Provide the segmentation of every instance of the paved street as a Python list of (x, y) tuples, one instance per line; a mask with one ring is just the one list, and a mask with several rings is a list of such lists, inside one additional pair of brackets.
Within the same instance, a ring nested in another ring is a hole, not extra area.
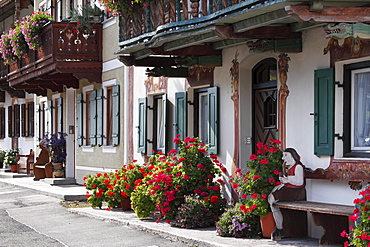
[(60, 199), (39, 194), (35, 191), (0, 182), (0, 247), (21, 246), (34, 247), (53, 246), (106, 246), (151, 247), (158, 246), (162, 247), (179, 246), (188, 246), (182, 243), (170, 241), (161, 237), (120, 225), (101, 220), (70, 213), (60, 203)]

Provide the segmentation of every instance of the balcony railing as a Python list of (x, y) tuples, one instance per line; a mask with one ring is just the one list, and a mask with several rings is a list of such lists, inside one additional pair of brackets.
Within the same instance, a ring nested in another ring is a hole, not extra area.
[[(207, 21), (229, 15), (236, 11), (243, 10), (254, 9), (263, 4), (270, 1), (250, 0), (164, 0), (150, 0), (146, 6), (132, 14), (125, 14), (121, 17), (120, 38), (120, 45), (124, 46), (126, 40), (130, 40), (142, 35), (143, 40), (151, 36), (150, 33), (156, 30), (158, 32), (162, 31), (174, 30), (178, 28), (189, 26), (195, 26)], [(143, 34), (148, 34), (148, 37), (147, 37)], [(160, 30), (156, 29), (161, 26)]]
[(84, 28), (76, 33), (76, 23), (53, 23), (46, 24), (42, 31), (41, 38), (42, 46), (35, 50), (29, 50), (27, 55), (22, 59), (10, 66), (10, 73), (20, 70), (26, 70), (29, 68), (33, 69), (51, 62), (64, 61), (102, 61), (102, 28), (101, 24), (92, 24), (90, 29)]
[(91, 24), (91, 28), (77, 28), (77, 23), (61, 22), (51, 22), (43, 27), (41, 35), (41, 39), (42, 45), (36, 50), (29, 50), (25, 57), (13, 64), (9, 66), (9, 71), (8, 78), (10, 86), (19, 89), (23, 89), (32, 93), (45, 94), (47, 88), (56, 91), (63, 90), (63, 86), (78, 88), (78, 79), (86, 78), (90, 81), (101, 82), (102, 64), (102, 24)]

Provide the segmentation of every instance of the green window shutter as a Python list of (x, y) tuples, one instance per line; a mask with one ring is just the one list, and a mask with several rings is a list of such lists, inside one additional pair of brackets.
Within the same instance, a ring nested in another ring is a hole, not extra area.
[(208, 152), (213, 154), (217, 154), (218, 152), (218, 142), (219, 124), (218, 101), (218, 89), (217, 87), (213, 87), (208, 89), (208, 105), (209, 109), (208, 138), (208, 145), (209, 147)]
[(63, 98), (59, 98), (57, 99), (58, 115), (58, 132), (63, 132)]
[(187, 96), (186, 92), (177, 92), (175, 95), (175, 135), (180, 135), (180, 139), (184, 140), (186, 136), (187, 138)]
[(13, 137), (13, 111), (12, 106), (8, 106), (8, 137)]
[(96, 132), (97, 118), (97, 90), (93, 90), (90, 94), (90, 117), (90, 124), (89, 128), (90, 138), (90, 144), (91, 146), (95, 146), (97, 143), (96, 136), (97, 130)]
[(77, 121), (77, 142), (78, 146), (82, 146), (84, 137), (83, 134), (83, 102), (84, 104), (83, 97), (83, 93), (79, 93), (81, 94), (77, 94), (77, 98), (76, 101), (77, 105), (76, 109)]
[(1, 107), (0, 110), (0, 124), (1, 122), (0, 131), (0, 139), (4, 139), (5, 137), (5, 129), (6, 121), (5, 123), (6, 118), (5, 111), (5, 107)]
[(17, 104), (15, 105), (14, 106), (14, 136), (12, 137), (20, 137), (20, 106), (21, 105)]
[(334, 68), (329, 68), (327, 69), (315, 70), (314, 93), (314, 155), (334, 155), (334, 92), (335, 88), (334, 75)]
[(35, 128), (35, 111), (34, 113), (35, 107), (35, 103), (33, 102), (29, 102), (28, 105), (27, 109), (28, 113), (28, 136), (30, 137), (34, 137), (35, 133), (34, 126)]
[(27, 130), (26, 127), (26, 104), (24, 103), (22, 104), (21, 105), (21, 136), (24, 137), (27, 135), (26, 130)]
[(137, 129), (138, 127), (138, 153), (146, 153), (147, 143), (147, 125), (146, 121), (147, 115), (146, 108), (147, 110), (147, 99), (145, 98), (139, 98), (138, 101), (138, 116), (139, 114), (138, 124)]
[(102, 144), (103, 146), (103, 136), (104, 138), (103, 131), (103, 101), (104, 95), (103, 88), (97, 90), (97, 97), (96, 102), (97, 106), (97, 117), (96, 128), (96, 132), (97, 136), (96, 137), (97, 141), (97, 145), (101, 146)]
[(112, 133), (112, 141), (114, 146), (117, 146), (119, 143), (119, 133), (120, 125), (119, 127), (120, 121), (120, 106), (119, 108), (120, 100), (119, 96), (120, 92), (120, 88), (119, 85), (114, 85), (112, 88)]

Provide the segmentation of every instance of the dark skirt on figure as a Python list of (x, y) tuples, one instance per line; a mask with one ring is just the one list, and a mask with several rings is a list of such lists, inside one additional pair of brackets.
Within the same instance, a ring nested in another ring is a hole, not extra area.
[(283, 186), (280, 190), (278, 190), (272, 193), (276, 201), (305, 201), (306, 199), (306, 192), (305, 187), (299, 188), (292, 188)]

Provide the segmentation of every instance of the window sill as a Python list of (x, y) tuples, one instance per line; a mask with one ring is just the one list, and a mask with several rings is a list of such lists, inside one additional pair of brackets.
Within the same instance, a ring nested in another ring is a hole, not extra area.
[(102, 153), (110, 153), (115, 154), (116, 152), (116, 147), (112, 146), (102, 146)]
[(94, 147), (92, 146), (81, 146), (82, 152), (91, 153), (95, 152), (94, 151)]

